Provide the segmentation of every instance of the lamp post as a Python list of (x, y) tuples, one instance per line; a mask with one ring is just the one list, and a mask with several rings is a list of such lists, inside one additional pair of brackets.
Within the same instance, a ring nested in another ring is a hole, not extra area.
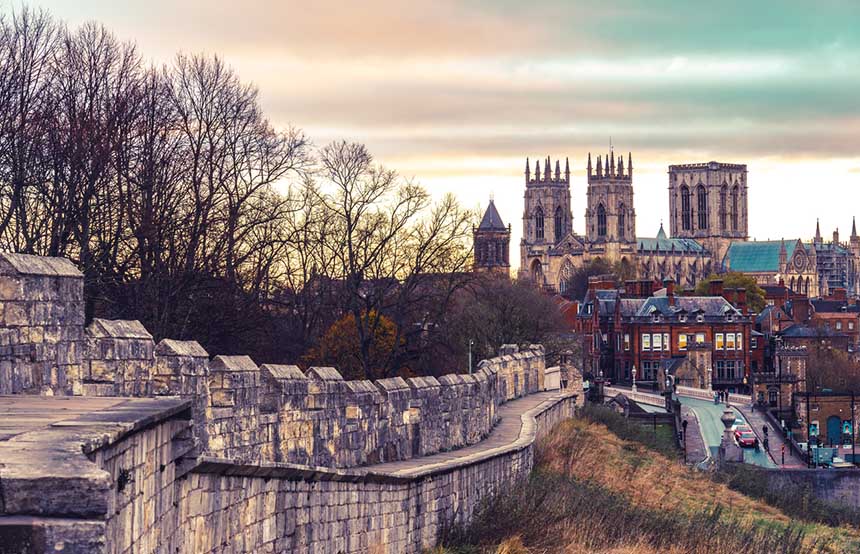
[(472, 348), (474, 344), (474, 340), (470, 339), (469, 342), (468, 358), (468, 362), (469, 374), (471, 375), (473, 370), (472, 365)]
[(782, 411), (781, 402), (782, 396), (781, 379), (781, 375), (782, 361), (780, 353), (782, 342), (782, 337), (778, 335), (775, 339), (775, 353), (777, 365), (778, 389), (777, 399), (778, 401), (778, 412), (780, 420), (782, 421)]
[(634, 364), (632, 368), (632, 392), (637, 392), (636, 381), (636, 374), (637, 372), (635, 364)]
[(709, 392), (713, 392), (712, 381), (712, 371), (713, 371), (711, 367), (707, 367), (708, 383), (708, 390)]

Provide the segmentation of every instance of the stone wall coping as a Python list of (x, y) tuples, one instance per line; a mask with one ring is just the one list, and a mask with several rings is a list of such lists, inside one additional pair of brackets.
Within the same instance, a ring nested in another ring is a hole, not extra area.
[(258, 367), (249, 356), (236, 356), (218, 355), (211, 360), (209, 366), (210, 371), (230, 371), (255, 372), (260, 371)]
[(4, 263), (0, 264), (0, 273), (7, 275), (13, 273), (21, 275), (36, 275), (58, 277), (83, 278), (83, 274), (69, 259), (60, 257), (46, 257), (33, 255), (4, 252), (0, 254), (0, 258)]
[(342, 374), (334, 367), (312, 367), (307, 370), (307, 377), (313, 379), (325, 381), (344, 381)]
[(446, 386), (454, 386), (464, 384), (466, 383), (466, 381), (463, 374), (447, 374), (437, 378), (441, 385)]
[(86, 329), (87, 333), (91, 336), (98, 338), (142, 339), (152, 340), (152, 336), (138, 320), (112, 320), (95, 318)]
[(159, 355), (164, 356), (186, 356), (204, 358), (210, 358), (208, 353), (197, 341), (185, 341), (173, 339), (162, 339), (156, 346), (155, 352)]
[(432, 376), (420, 376), (407, 379), (407, 383), (410, 387), (414, 389), (418, 389), (437, 388), (441, 386), (440, 382), (436, 378)]
[(259, 367), (261, 371), (276, 380), (300, 380), (304, 381), (307, 380), (307, 376), (302, 372), (298, 366), (294, 365), (270, 364), (263, 364)]
[(371, 380), (353, 380), (351, 381), (346, 381), (346, 386), (349, 391), (355, 393), (370, 393), (379, 394), (379, 391)]
[(102, 517), (107, 514), (109, 492), (112, 486), (109, 474), (95, 465), (87, 456), (93, 452), (116, 443), (130, 435), (149, 428), (188, 410), (191, 402), (175, 398), (104, 398), (16, 396), (0, 398), (10, 400), (6, 414), (12, 423), (18, 417), (25, 423), (34, 411), (45, 414), (45, 422), (0, 442), (0, 479), (3, 483), (4, 503), (0, 508), (3, 514), (51, 515), (60, 513), (67, 517)]
[(406, 381), (401, 377), (395, 377), (391, 378), (381, 379), (374, 381), (375, 385), (382, 391), (387, 392), (408, 389), (409, 387)]

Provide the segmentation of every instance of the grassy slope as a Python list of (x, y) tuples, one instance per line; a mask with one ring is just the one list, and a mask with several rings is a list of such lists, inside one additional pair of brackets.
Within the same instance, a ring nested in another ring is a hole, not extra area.
[[(811, 552), (860, 552), (860, 531), (847, 527), (835, 528), (791, 519), (777, 509), (713, 481), (707, 476), (685, 467), (666, 455), (665, 445), (652, 445), (662, 450), (662, 454), (645, 446), (648, 437), (635, 430), (618, 431), (636, 440), (623, 440), (592, 418), (564, 421), (540, 444), (535, 475), (529, 485), (514, 488), (479, 515), (474, 526), (451, 538), (448, 544), (467, 545), (439, 552), (558, 553), (575, 554), (609, 553), (614, 554), (768, 552), (800, 553)], [(616, 421), (608, 421), (613, 428), (619, 428)]]

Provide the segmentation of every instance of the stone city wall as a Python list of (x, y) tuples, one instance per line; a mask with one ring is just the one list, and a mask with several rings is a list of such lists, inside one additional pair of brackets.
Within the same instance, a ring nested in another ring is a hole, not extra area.
[(304, 373), (295, 366), (265, 365), (259, 367), (247, 356), (209, 356), (197, 342), (165, 339), (156, 345), (147, 330), (137, 321), (95, 319), (84, 328), (83, 276), (67, 259), (0, 253), (0, 293), (4, 317), (0, 333), (0, 394), (31, 393), (62, 395), (150, 397), (175, 394), (194, 403), (195, 431), (204, 453), (241, 462), (270, 461), (343, 468), (403, 459), (459, 448), (480, 441), (493, 428), (499, 403), (543, 390), (544, 360), (542, 346), (533, 346), (521, 353), (515, 344), (504, 346), (499, 357), (480, 362), (475, 374), (371, 381), (345, 381), (335, 368), (315, 367)]
[(179, 433), (179, 444), (187, 432), (180, 421), (167, 422), (95, 453), (93, 460), (109, 473), (112, 483), (125, 482), (123, 490), (112, 489), (105, 528), (106, 552), (120, 554), (131, 552), (258, 553), (359, 553), (390, 554), (419, 553), (435, 545), (442, 531), (453, 524), (467, 522), (480, 501), (513, 481), (524, 478), (534, 465), (534, 443), (560, 421), (573, 415), (576, 397), (568, 396), (545, 402), (523, 416), (525, 424), (519, 440), (501, 451), (493, 451), (465, 463), (456, 461), (408, 476), (366, 473), (358, 469), (338, 470), (277, 463), (244, 464), (204, 456), (187, 474), (180, 456), (177, 460), (170, 432)]

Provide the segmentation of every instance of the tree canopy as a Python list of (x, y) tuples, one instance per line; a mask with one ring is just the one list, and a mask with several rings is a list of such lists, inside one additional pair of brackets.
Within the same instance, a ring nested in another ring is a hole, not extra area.
[(753, 312), (759, 312), (765, 308), (766, 304), (766, 293), (756, 282), (754, 277), (741, 273), (733, 272), (720, 275), (712, 274), (706, 279), (699, 281), (695, 289), (695, 293), (699, 295), (707, 295), (710, 289), (710, 285), (713, 280), (722, 280), (724, 289), (735, 289), (742, 288), (746, 290), (746, 294), (747, 304)]

